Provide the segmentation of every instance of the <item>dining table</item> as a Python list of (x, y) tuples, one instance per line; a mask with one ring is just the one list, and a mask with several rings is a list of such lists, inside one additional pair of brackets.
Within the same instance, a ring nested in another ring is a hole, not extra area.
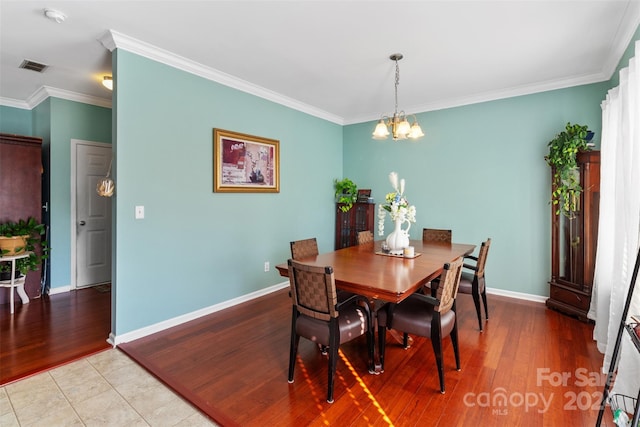
[[(368, 299), (370, 308), (374, 312), (384, 302), (399, 303), (428, 283), (441, 275), (445, 264), (472, 253), (476, 246), (471, 244), (440, 242), (424, 242), (420, 240), (411, 240), (410, 245), (414, 250), (413, 256), (393, 255), (382, 251), (383, 240), (380, 240), (344, 248), (299, 259), (298, 261), (312, 265), (333, 268), (335, 283), (337, 289), (364, 296)], [(288, 277), (288, 263), (275, 265), (281, 276)], [(377, 347), (374, 358), (375, 374), (382, 373)], [(395, 339), (400, 339), (396, 332), (391, 331)]]
[[(298, 261), (322, 267), (332, 266), (337, 289), (365, 296), (371, 301), (378, 301), (399, 303), (441, 274), (445, 263), (450, 262), (462, 256), (471, 254), (476, 246), (472, 244), (433, 242), (424, 242), (420, 240), (411, 240), (410, 244), (414, 249), (414, 256), (410, 257), (391, 255), (382, 251), (382, 240), (353, 246), (300, 259)], [(284, 263), (275, 265), (281, 276), (288, 277), (288, 264)]]

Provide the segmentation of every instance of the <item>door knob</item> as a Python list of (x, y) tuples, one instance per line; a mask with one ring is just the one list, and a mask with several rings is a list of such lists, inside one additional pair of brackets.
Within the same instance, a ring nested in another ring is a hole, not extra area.
[(87, 223), (84, 221), (80, 221), (79, 224), (81, 226), (83, 226)]

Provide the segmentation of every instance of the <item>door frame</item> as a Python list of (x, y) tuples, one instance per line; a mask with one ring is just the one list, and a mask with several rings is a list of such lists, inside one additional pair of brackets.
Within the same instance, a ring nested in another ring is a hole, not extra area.
[[(71, 189), (70, 200), (70, 231), (71, 237), (70, 242), (71, 250), (70, 269), (71, 276), (70, 290), (77, 290), (77, 232), (76, 228), (77, 216), (76, 212), (77, 204), (76, 196), (77, 184), (76, 167), (77, 169), (77, 149), (78, 145), (87, 145), (105, 148), (110, 148), (113, 154), (113, 144), (76, 139), (71, 139), (70, 144), (71, 151), (70, 180)], [(112, 232), (112, 243), (113, 241), (113, 215), (111, 220)]]

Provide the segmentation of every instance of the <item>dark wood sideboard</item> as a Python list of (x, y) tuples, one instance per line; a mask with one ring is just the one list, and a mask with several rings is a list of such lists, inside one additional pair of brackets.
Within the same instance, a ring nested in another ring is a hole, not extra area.
[[(0, 222), (13, 221), (34, 217), (38, 222), (42, 222), (42, 176), (43, 172), (42, 153), (42, 138), (0, 133)], [(30, 299), (40, 296), (42, 266), (39, 271), (28, 273), (25, 284), (25, 290)], [(8, 303), (8, 291), (4, 287), (0, 293), (0, 303)]]

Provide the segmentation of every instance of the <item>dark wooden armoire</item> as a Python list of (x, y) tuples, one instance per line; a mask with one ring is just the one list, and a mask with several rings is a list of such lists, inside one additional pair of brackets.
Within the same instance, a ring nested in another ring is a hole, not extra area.
[(556, 206), (552, 204), (552, 268), (550, 284), (550, 298), (545, 302), (547, 306), (586, 321), (591, 299), (594, 275), (596, 248), (598, 230), (600, 191), (600, 151), (588, 151), (578, 153), (577, 158), (581, 186), (583, 190), (581, 194), (578, 209), (573, 219), (562, 214), (556, 215)]
[(357, 233), (361, 231), (370, 230), (375, 233), (374, 227), (375, 211), (375, 204), (370, 203), (356, 202), (346, 213), (340, 209), (343, 204), (336, 204), (336, 218), (335, 241), (335, 250), (356, 245)]
[[(43, 172), (42, 153), (42, 139), (40, 138), (0, 133), (0, 222), (13, 221), (34, 217), (38, 222), (42, 222), (42, 176)], [(25, 285), (25, 290), (28, 296), (32, 298), (40, 296), (41, 288), (42, 266), (39, 271), (32, 271), (27, 274)], [(9, 288), (0, 288), (0, 303), (8, 303)]]

